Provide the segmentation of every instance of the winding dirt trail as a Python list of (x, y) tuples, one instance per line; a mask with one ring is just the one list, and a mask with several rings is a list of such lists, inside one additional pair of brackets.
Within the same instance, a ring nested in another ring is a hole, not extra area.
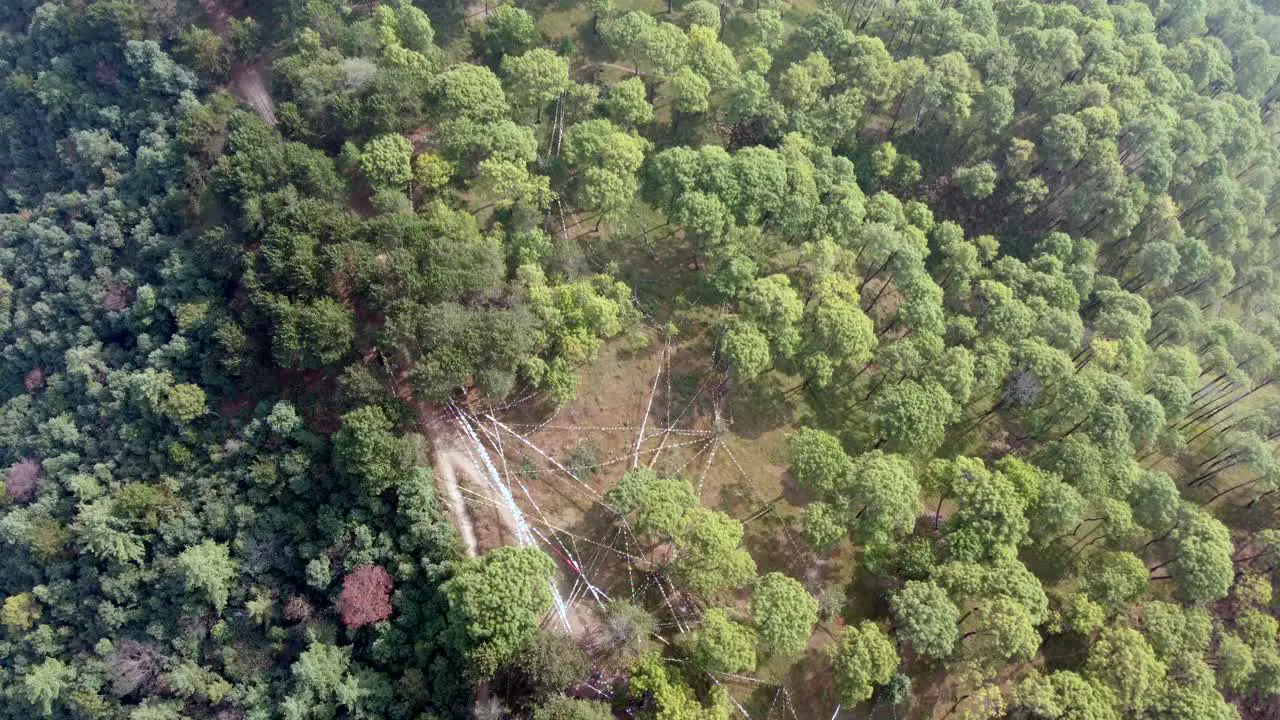
[(505, 536), (513, 542), (517, 536), (517, 523), (503, 499), (497, 496), (485, 474), (477, 465), (469, 448), (469, 443), (440, 410), (424, 403), (418, 403), (419, 427), (432, 443), (436, 476), (439, 487), (448, 501), (454, 520), (469, 557), (477, 556), (480, 550), (473, 518), (462, 490), (463, 484), (473, 493), (478, 495), (498, 511)]

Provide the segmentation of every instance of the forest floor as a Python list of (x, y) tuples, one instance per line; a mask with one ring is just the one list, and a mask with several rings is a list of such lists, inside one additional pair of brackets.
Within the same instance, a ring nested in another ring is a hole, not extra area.
[(465, 16), (466, 22), (471, 23), (480, 22), (489, 16), (501, 3), (497, 0), (472, 0), (466, 4)]

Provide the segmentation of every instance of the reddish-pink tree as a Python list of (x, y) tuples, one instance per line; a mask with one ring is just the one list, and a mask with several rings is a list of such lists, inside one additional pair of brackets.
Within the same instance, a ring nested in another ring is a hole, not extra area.
[(383, 567), (374, 565), (367, 565), (354, 568), (344, 576), (343, 587), (336, 604), (343, 622), (348, 628), (356, 628), (388, 618), (393, 613), (390, 598), (393, 582), (391, 577)]
[(122, 310), (126, 308), (128, 304), (128, 287), (118, 283), (111, 283), (107, 287), (102, 300), (102, 305), (103, 309), (114, 312)]
[(10, 467), (6, 479), (6, 490), (9, 497), (18, 502), (25, 502), (31, 499), (34, 495), (39, 483), (41, 472), (40, 462), (32, 458), (25, 458)]
[(45, 374), (42, 368), (36, 366), (31, 369), (25, 377), (24, 381), (24, 385), (28, 392), (34, 392), (43, 387), (45, 379)]

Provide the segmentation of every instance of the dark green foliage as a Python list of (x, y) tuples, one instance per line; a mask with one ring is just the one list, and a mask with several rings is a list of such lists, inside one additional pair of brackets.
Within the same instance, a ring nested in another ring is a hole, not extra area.
[(392, 486), (402, 470), (400, 465), (401, 441), (392, 433), (393, 425), (383, 410), (376, 406), (366, 406), (343, 416), (341, 429), (334, 435), (333, 442), (336, 468), (361, 483), (372, 496), (379, 494)]
[(554, 704), (553, 695), (568, 689), (570, 685), (585, 678), (591, 669), (591, 662), (572, 636), (562, 633), (543, 631), (538, 633), (516, 653), (509, 666), (500, 671), (496, 684), (503, 688), (503, 694), (509, 698), (526, 697), (535, 704), (551, 699)]

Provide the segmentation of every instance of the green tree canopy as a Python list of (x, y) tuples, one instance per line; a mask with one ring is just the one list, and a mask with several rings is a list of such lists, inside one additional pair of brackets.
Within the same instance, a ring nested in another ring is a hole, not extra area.
[(892, 595), (890, 602), (897, 634), (921, 654), (936, 658), (946, 658), (951, 654), (959, 637), (960, 612), (944, 590), (934, 583), (911, 580), (899, 591)]
[(759, 578), (753, 588), (750, 603), (751, 612), (760, 642), (768, 651), (783, 655), (793, 655), (802, 651), (817, 620), (818, 603), (799, 582), (778, 572), (771, 572)]
[(836, 689), (843, 703), (853, 705), (870, 699), (876, 687), (890, 681), (899, 663), (899, 658), (891, 641), (879, 626), (869, 621), (863, 621), (858, 625), (845, 627), (828, 651), (833, 667)]
[(467, 656), (475, 673), (482, 677), (488, 677), (534, 635), (541, 618), (551, 607), (550, 583), (554, 568), (552, 561), (537, 549), (503, 547), (461, 565), (450, 579), (439, 587), (447, 601), (451, 632), (448, 641)]

